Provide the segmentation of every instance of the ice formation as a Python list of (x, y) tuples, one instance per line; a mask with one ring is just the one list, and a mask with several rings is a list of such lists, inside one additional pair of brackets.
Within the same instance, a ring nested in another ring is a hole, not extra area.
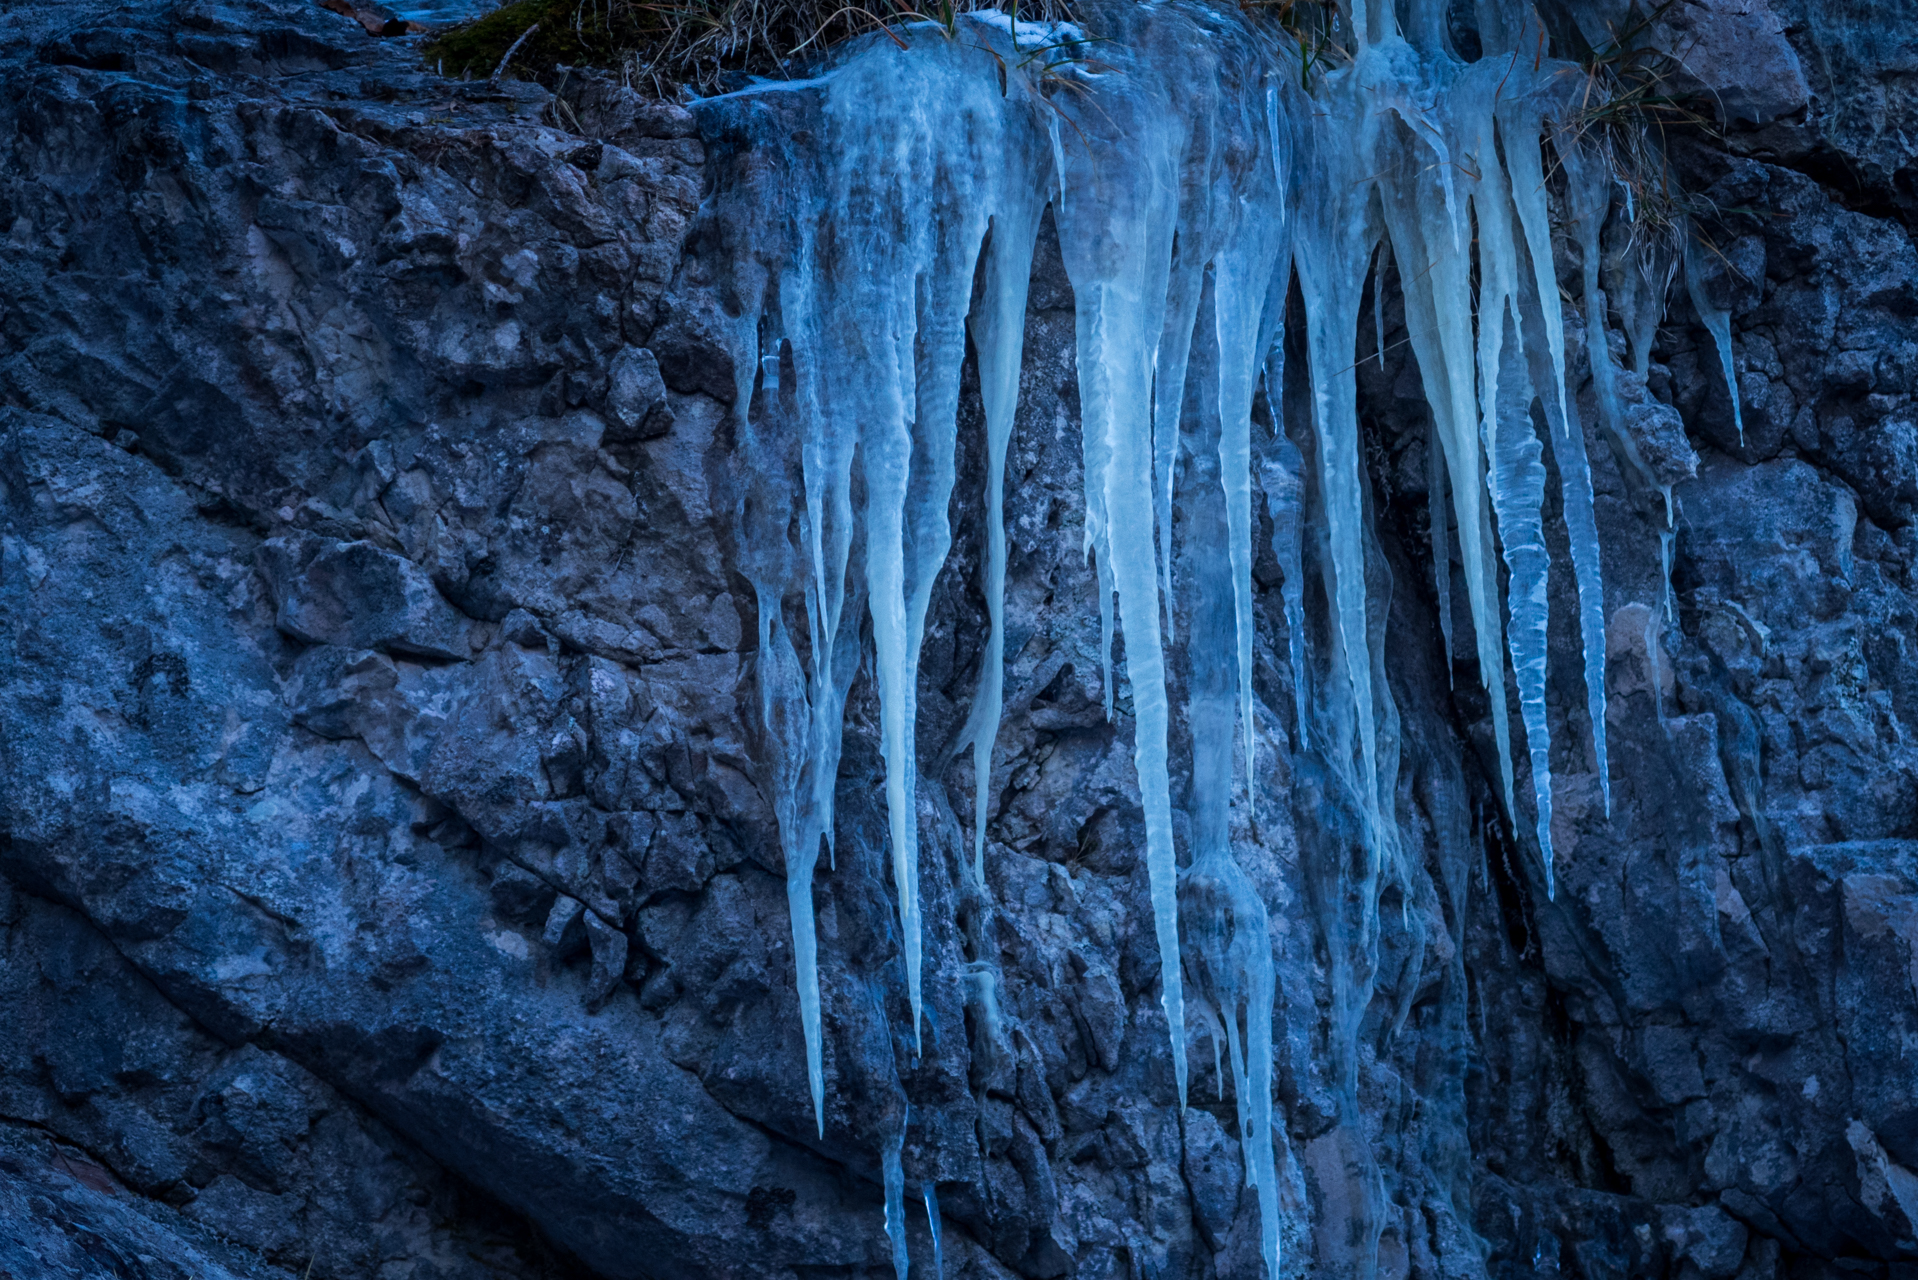
[[(1431, 415), (1434, 569), (1449, 652), (1453, 541), (1513, 825), (1529, 815), (1549, 886), (1553, 781), (1546, 709), (1546, 457), (1557, 468), (1574, 577), (1594, 763), (1605, 779), (1603, 594), (1591, 487), (1568, 334), (1580, 335), (1601, 426), (1627, 451), (1608, 324), (1616, 312), (1639, 370), (1679, 254), (1605, 243), (1618, 193), (1605, 151), (1584, 140), (1577, 104), (1592, 100), (1586, 72), (1553, 56), (1542, 24), (1524, 0), (1483, 0), (1477, 58), (1458, 55), (1442, 0), (1344, 4), (1301, 33), (1201, 0), (1087, 0), (1086, 29), (1015, 22), (993, 11), (894, 27), (805, 80), (770, 82), (698, 105), (718, 176), (708, 211), (727, 239), (741, 458), (794, 459), (760, 465), (736, 496), (740, 555), (759, 602), (760, 766), (775, 798), (787, 875), (810, 1088), (822, 1132), (824, 1076), (811, 886), (822, 844), (830, 850), (842, 720), (869, 615), (894, 880), (915, 1041), (922, 1021), (916, 677), (931, 594), (948, 552), (961, 367), (971, 335), (986, 421), (986, 654), (965, 739), (975, 764), (971, 877), (983, 891), (992, 750), (1004, 704), (1005, 467), (1018, 401), (1028, 273), (1048, 206), (1076, 300), (1087, 555), (1097, 572), (1108, 715), (1114, 711), (1113, 643), (1122, 630), (1151, 902), (1178, 1093), (1186, 1097), (1187, 978), (1193, 1021), (1226, 1039), (1248, 1184), (1258, 1188), (1267, 1272), (1280, 1274), (1272, 1080), (1273, 957), (1266, 907), (1233, 856), (1233, 810), (1256, 817), (1260, 704), (1253, 685), (1255, 500), (1269, 518), (1289, 650), (1292, 747), (1357, 801), (1373, 896), (1396, 858), (1396, 715), (1383, 681), (1384, 639), (1366, 583), (1371, 540), (1357, 410), (1360, 319), (1371, 278), (1377, 358), (1384, 365), (1383, 276), (1392, 272)], [(1182, 875), (1174, 837), (1168, 653), (1175, 614), (1189, 618), (1192, 843)], [(1554, 218), (1583, 253), (1582, 326), (1561, 311)], [(1505, 672), (1509, 655), (1531, 779), (1530, 815), (1518, 806)], [(903, 1175), (897, 1142), (884, 1153), (888, 1227), (903, 1276)], [(1296, 289), (1304, 369), (1286, 370), (1284, 322)], [(1696, 291), (1700, 312), (1730, 365), (1728, 321)], [(1210, 553), (1179, 559), (1174, 516)], [(1306, 605), (1322, 600), (1328, 625), (1309, 641)], [(1254, 423), (1261, 391), (1275, 427)]]
[(922, 1183), (922, 1198), (926, 1209), (933, 1252), (932, 1273), (934, 1280), (943, 1280), (943, 1244), (940, 1212), (935, 1184), (931, 1181)]
[(885, 1201), (885, 1229), (889, 1241), (896, 1280), (907, 1280), (910, 1267), (905, 1216), (905, 1186), (903, 1168), (903, 1146), (909, 1115), (909, 1108), (898, 1131), (888, 1140), (882, 1153), (882, 1177)]

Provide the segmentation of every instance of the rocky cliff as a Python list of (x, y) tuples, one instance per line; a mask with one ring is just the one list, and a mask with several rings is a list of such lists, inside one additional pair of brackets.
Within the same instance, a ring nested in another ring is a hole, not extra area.
[[(915, 1055), (888, 859), (877, 694), (862, 674), (849, 701), (834, 858), (816, 875), (827, 1097), (822, 1136), (810, 1109), (780, 846), (750, 727), (760, 624), (735, 541), (737, 395), (723, 288), (726, 230), (700, 218), (709, 160), (692, 115), (596, 73), (496, 86), (439, 79), (416, 46), (314, 5), (262, 1), (108, 4), (0, 8), (0, 548), (0, 950), (0, 1275), (156, 1277), (887, 1276), (894, 1266), (882, 1216), (881, 1154), (903, 1127), (912, 1263), (976, 1277), (1253, 1276), (1260, 1253), (1226, 1081), (1195, 1039), (1191, 1108), (1175, 1106), (1126, 712), (1104, 715), (1095, 578), (1084, 562), (1073, 293), (1051, 238), (1035, 266), (1008, 491), (1007, 677), (984, 891), (968, 886), (970, 765), (957, 749), (982, 658), (983, 428), (975, 370), (962, 392), (955, 548), (934, 596), (918, 686), (927, 1032)], [(1628, 386), (1633, 438), (1677, 480), (1668, 623), (1658, 500), (1591, 435), (1605, 567), (1612, 808), (1607, 816), (1587, 743), (1570, 575), (1552, 576), (1557, 896), (1506, 819), (1469, 638), (1442, 644), (1431, 549), (1427, 409), (1392, 290), (1377, 295), (1385, 356), (1360, 372), (1376, 572), (1400, 727), (1399, 821), (1413, 869), (1370, 904), (1350, 898), (1353, 834), (1314, 771), (1285, 758), (1245, 868), (1271, 913), (1278, 965), (1277, 1078), (1289, 1266), (1315, 1276), (1902, 1277), (1918, 1266), (1918, 362), (1918, 50), (1894, 5), (1713, 2), (1669, 16), (1667, 34), (1730, 119), (1725, 139), (1674, 143), (1683, 180), (1717, 207), (1715, 301), (1733, 311), (1742, 442), (1708, 337), (1680, 291), (1645, 381)], [(1285, 704), (1281, 571), (1259, 560), (1261, 697)], [(1175, 556), (1216, 554), (1206, 528), (1186, 528)]]

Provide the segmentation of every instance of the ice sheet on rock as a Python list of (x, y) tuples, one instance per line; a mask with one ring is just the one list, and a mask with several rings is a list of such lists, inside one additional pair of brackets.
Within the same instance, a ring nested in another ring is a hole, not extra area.
[(1087, 42), (1086, 32), (1077, 24), (1060, 21), (1036, 22), (1016, 19), (1014, 15), (990, 8), (982, 8), (965, 14), (967, 20), (1005, 33), (1012, 38), (1014, 50), (1028, 54), (1039, 51), (1050, 51), (1071, 55), (1076, 47)]
[[(732, 243), (740, 385), (738, 518), (743, 566), (759, 607), (759, 767), (780, 825), (812, 1094), (823, 1125), (819, 1002), (810, 886), (822, 842), (829, 851), (841, 719), (859, 660), (860, 610), (870, 614), (893, 874), (915, 1038), (921, 1021), (916, 678), (932, 594), (950, 547), (959, 379), (969, 326), (986, 422), (984, 593), (988, 626), (975, 702), (959, 742), (974, 752), (973, 878), (982, 892), (993, 744), (1004, 708), (1005, 472), (1016, 418), (1027, 280), (1041, 213), (1051, 201), (1075, 304), (1087, 554), (1096, 571), (1107, 715), (1129, 715), (1153, 921), (1179, 1099), (1186, 1097), (1186, 981), (1196, 1022), (1227, 1042), (1248, 1181), (1259, 1190), (1266, 1269), (1276, 1277), (1280, 1218), (1272, 1127), (1272, 959), (1265, 906), (1232, 855), (1232, 804), (1243, 793), (1256, 831), (1254, 467), (1279, 566), (1301, 776), (1336, 798), (1366, 856), (1342, 883), (1355, 909), (1333, 980), (1341, 1061), (1352, 1061), (1376, 963), (1377, 899), (1396, 876), (1397, 719), (1387, 680), (1389, 572), (1373, 541), (1357, 412), (1358, 331), (1368, 277), (1373, 285), (1373, 352), (1384, 363), (1382, 291), (1389, 261), (1430, 412), (1435, 583), (1450, 662), (1452, 534), (1510, 813), (1516, 810), (1504, 663), (1512, 660), (1549, 875), (1551, 791), (1546, 711), (1544, 448), (1559, 468), (1595, 754), (1604, 780), (1604, 605), (1589, 465), (1572, 395), (1541, 146), (1579, 71), (1536, 54), (1537, 20), (1511, 0), (1479, 6), (1486, 57), (1468, 65), (1450, 54), (1437, 0), (1393, 6), (1354, 3), (1341, 39), (1351, 56), (1299, 77), (1271, 70), (1291, 53), (1227, 7), (1096, 1), (1097, 59), (1065, 28), (1032, 29), (1001, 14), (961, 16), (958, 39), (920, 23), (838, 58), (825, 76), (700, 103), (719, 177), (710, 203)], [(1585, 258), (1581, 302), (1600, 427), (1630, 455), (1608, 332), (1613, 309), (1641, 366), (1677, 250), (1620, 240), (1605, 167), (1562, 132), (1564, 217)], [(1174, 852), (1169, 659), (1173, 617), (1187, 617), (1194, 860), (1181, 881)], [(1303, 302), (1304, 404), (1284, 406), (1284, 313), (1294, 277)], [(887, 1157), (887, 1217), (903, 1276), (903, 1196), (895, 1145)], [(985, 1023), (997, 1022), (993, 974), (964, 979)], [(1270, 437), (1251, 420), (1261, 375), (1275, 420)], [(1117, 706), (1113, 665), (1121, 632), (1131, 703)], [(1699, 304), (1729, 370), (1729, 329)], [(1499, 592), (1501, 552), (1510, 583), (1509, 631)], [(1205, 555), (1174, 551), (1202, 529)]]

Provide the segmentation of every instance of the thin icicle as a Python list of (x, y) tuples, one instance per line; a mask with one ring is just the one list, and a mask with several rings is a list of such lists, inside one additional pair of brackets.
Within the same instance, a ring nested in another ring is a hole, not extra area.
[[(1608, 817), (1611, 803), (1607, 742), (1605, 673), (1607, 660), (1604, 596), (1592, 479), (1582, 425), (1576, 419), (1563, 417), (1568, 400), (1541, 395), (1540, 400), (1550, 429), (1548, 433), (1558, 470), (1566, 533), (1578, 591), (1581, 644), (1587, 699), (1587, 717), (1593, 743), (1595, 764)], [(1526, 348), (1535, 385), (1544, 384), (1559, 371), (1538, 356), (1540, 344), (1535, 336), (1528, 336)], [(1527, 305), (1525, 327), (1528, 335), (1539, 323), (1535, 307)]]
[[(1188, 239), (1182, 242), (1173, 266), (1164, 331), (1155, 363), (1153, 385), (1153, 427), (1156, 527), (1160, 532), (1161, 598), (1171, 601), (1173, 548), (1173, 509), (1180, 441), (1180, 421), (1184, 405), (1191, 337), (1198, 314), (1206, 276), (1203, 263), (1194, 264), (1187, 258), (1197, 247)], [(1173, 612), (1169, 606), (1164, 612), (1166, 644), (1174, 639)]]
[[(1268, 912), (1233, 856), (1231, 837), (1235, 697), (1240, 687), (1239, 656), (1222, 641), (1236, 636), (1240, 597), (1240, 565), (1216, 556), (1217, 541), (1235, 537), (1236, 501), (1229, 470), (1236, 462), (1224, 441), (1238, 426), (1235, 410), (1228, 410), (1232, 327), (1222, 321), (1205, 353), (1221, 395), (1217, 421), (1199, 424), (1201, 446), (1216, 432), (1222, 484), (1194, 475), (1193, 491), (1182, 499), (1184, 556), (1191, 603), (1190, 698), (1186, 717), (1192, 733), (1193, 864), (1181, 877), (1180, 905), (1186, 949), (1184, 963), (1193, 980), (1193, 1000), (1212, 1032), (1216, 1071), (1219, 1030), (1223, 1029), (1232, 1072), (1246, 1184), (1259, 1190), (1262, 1224), (1262, 1252), (1269, 1277), (1279, 1277), (1277, 1196), (1271, 1119), (1272, 1014), (1275, 980)], [(1221, 316), (1229, 314), (1227, 300), (1220, 298)]]
[(1496, 416), (1487, 424), (1494, 437), (1488, 443), (1493, 465), (1491, 489), (1505, 561), (1509, 570), (1509, 644), (1530, 760), (1537, 822), (1536, 832), (1543, 861), (1548, 897), (1554, 894), (1550, 742), (1545, 701), (1548, 608), (1547, 579), (1549, 562), (1540, 515), (1545, 483), (1542, 449), (1531, 421), (1533, 394), (1511, 318), (1508, 313), (1486, 322), (1502, 324), (1508, 340), (1503, 346), (1495, 391)]
[(981, 307), (969, 320), (979, 364), (982, 402), (987, 425), (987, 552), (985, 592), (990, 626), (980, 680), (965, 738), (972, 745), (974, 769), (974, 876), (982, 886), (985, 882), (984, 858), (990, 805), (991, 762), (1003, 708), (1005, 623), (1004, 598), (1007, 552), (1004, 511), (1005, 464), (1016, 416), (1029, 279), (1042, 200), (1032, 184), (1023, 191), (1013, 188), (1006, 208), (995, 218), (986, 260), (986, 291)]
[(1373, 270), (1372, 306), (1375, 324), (1375, 356), (1379, 370), (1383, 372), (1385, 368), (1385, 326), (1383, 304), (1383, 284), (1385, 272), (1390, 261), (1390, 241), (1381, 241), (1375, 255)]
[(887, 1141), (882, 1153), (882, 1173), (884, 1189), (885, 1230), (890, 1242), (895, 1280), (907, 1280), (910, 1266), (908, 1247), (902, 1156), (906, 1125), (910, 1112), (909, 1106), (897, 1133)]
[(1303, 549), (1302, 531), (1304, 484), (1302, 454), (1285, 433), (1282, 410), (1284, 372), (1283, 329), (1272, 342), (1265, 373), (1268, 400), (1274, 420), (1274, 440), (1260, 458), (1260, 479), (1272, 528), (1272, 548), (1282, 574), (1281, 597), (1287, 628), (1290, 677), (1293, 687), (1297, 751), (1305, 751), (1311, 738), (1305, 655)]
[(1221, 257), (1215, 275), (1215, 313), (1218, 360), (1219, 463), (1226, 517), (1226, 536), (1234, 599), (1233, 621), (1239, 710), (1249, 816), (1256, 814), (1256, 716), (1253, 684), (1254, 600), (1252, 579), (1251, 488), (1252, 477), (1251, 416), (1261, 365), (1262, 316), (1273, 273), (1285, 259), (1285, 242), (1278, 226), (1255, 238), (1248, 230), (1242, 238), (1252, 241), (1246, 252)]
[(1735, 370), (1729, 310), (1714, 305), (1707, 292), (1702, 259), (1699, 252), (1699, 233), (1687, 224), (1680, 232), (1684, 239), (1684, 272), (1689, 296), (1699, 317), (1714, 339), (1733, 411), (1735, 426), (1741, 448), (1745, 442), (1740, 394)]
[[(1359, 741), (1361, 798), (1367, 819), (1367, 846), (1375, 861), (1385, 840), (1370, 655), (1365, 546), (1363, 535), (1365, 472), (1359, 444), (1354, 349), (1366, 271), (1379, 236), (1363, 154), (1321, 138), (1313, 155), (1301, 158), (1301, 170), (1313, 179), (1301, 194), (1293, 261), (1305, 305), (1307, 362), (1311, 377), (1317, 480), (1330, 556), (1332, 611), (1335, 636), (1350, 697), (1349, 715)], [(1368, 121), (1371, 109), (1359, 82), (1342, 86), (1350, 95), (1328, 105), (1351, 120)]]
[(1544, 128), (1543, 116), (1526, 100), (1513, 100), (1500, 104), (1499, 132), (1510, 175), (1510, 192), (1532, 271), (1531, 286), (1524, 299), (1522, 331), (1534, 382), (1547, 418), (1553, 455), (1558, 467), (1566, 529), (1579, 600), (1579, 618), (1588, 717), (1595, 763), (1607, 815), (1611, 809), (1606, 720), (1606, 626), (1600, 552), (1591, 472), (1583, 431), (1567, 381), (1565, 323), (1555, 271), (1540, 141)]
[(1428, 434), (1427, 454), (1428, 508), (1434, 579), (1448, 687), (1453, 687), (1453, 626), (1451, 594), (1451, 531), (1446, 489), (1447, 485), (1443, 448), (1435, 424)]
[(935, 1185), (931, 1180), (922, 1183), (922, 1198), (927, 1214), (933, 1252), (933, 1280), (943, 1280), (943, 1258), (941, 1217)]
[[(863, 445), (867, 509), (869, 604), (873, 626), (876, 675), (880, 702), (881, 751), (886, 765), (885, 789), (894, 883), (898, 901), (915, 1042), (921, 1021), (920, 971), (922, 935), (919, 904), (914, 734), (917, 669), (910, 661), (912, 649), (906, 598), (905, 509), (912, 447), (905, 404), (887, 406), (889, 418), (872, 424)], [(883, 386), (889, 371), (896, 379), (901, 373), (896, 363), (887, 371), (883, 365), (874, 382)]]

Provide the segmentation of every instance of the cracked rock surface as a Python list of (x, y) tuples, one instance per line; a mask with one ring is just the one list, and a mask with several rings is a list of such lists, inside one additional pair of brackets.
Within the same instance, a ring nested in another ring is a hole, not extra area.
[[(1257, 1273), (1257, 1198), (1243, 1188), (1234, 1110), (1201, 1046), (1186, 1116), (1174, 1106), (1126, 715), (1104, 719), (1093, 577), (1084, 563), (1072, 291), (1051, 247), (1036, 267), (1009, 491), (1008, 667), (984, 898), (965, 890), (971, 759), (955, 753), (982, 654), (983, 428), (969, 371), (952, 557), (933, 605), (919, 692), (928, 1031), (914, 1058), (886, 854), (876, 695), (863, 677), (851, 696), (834, 861), (816, 878), (828, 1090), (822, 1137), (808, 1098), (779, 849), (749, 730), (757, 617), (734, 552), (733, 373), (712, 266), (726, 238), (698, 215), (708, 157), (688, 113), (592, 76), (488, 89), (432, 76), (411, 42), (292, 0), (0, 6), (0, 1272), (1, 1277), (889, 1277), (878, 1154), (905, 1117), (907, 1184), (936, 1186), (952, 1276), (1243, 1277)], [(1503, 830), (1469, 634), (1442, 651), (1428, 547), (1423, 392), (1403, 360), (1361, 374), (1403, 756), (1399, 820), (1419, 873), (1387, 893), (1349, 1039), (1331, 1026), (1359, 926), (1335, 867), (1353, 840), (1309, 771), (1280, 758), (1246, 868), (1274, 917), (1289, 1260), (1311, 1275), (1900, 1279), (1918, 1264), (1918, 221), (1916, 52), (1887, 5), (1713, 3), (1673, 16), (1706, 88), (1746, 69), (1725, 142), (1674, 149), (1686, 182), (1725, 209), (1718, 299), (1732, 305), (1746, 433), (1738, 439), (1710, 339), (1678, 298), (1631, 417), (1680, 508), (1667, 621), (1656, 503), (1591, 434), (1607, 586), (1612, 813), (1589, 757), (1568, 573), (1552, 576), (1557, 899)], [(1290, 705), (1278, 570), (1259, 562), (1261, 699)], [(914, 1266), (930, 1269), (932, 1239), (916, 1202), (908, 1217)]]

